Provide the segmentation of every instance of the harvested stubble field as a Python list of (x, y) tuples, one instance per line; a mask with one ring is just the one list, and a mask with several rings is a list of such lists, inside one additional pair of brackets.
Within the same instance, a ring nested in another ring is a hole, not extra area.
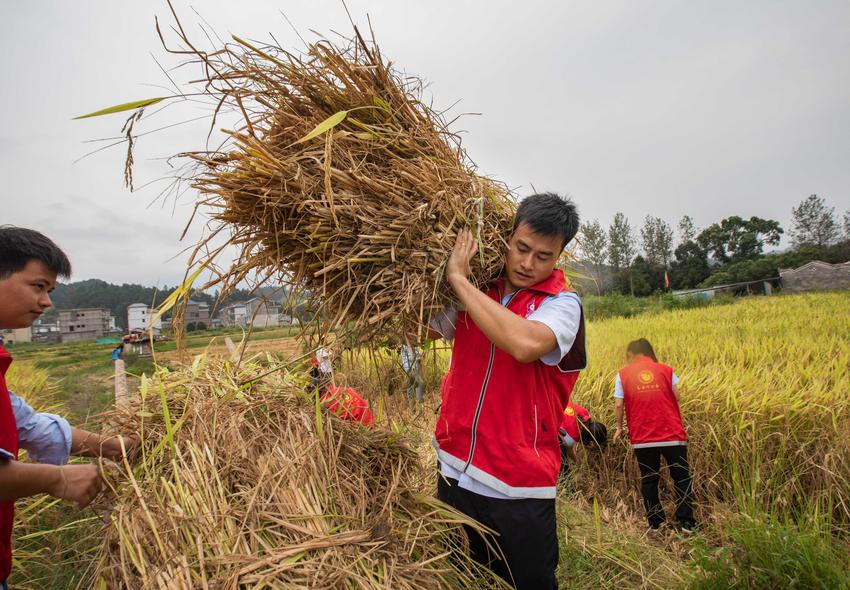
[[(575, 399), (610, 427), (613, 420), (612, 383), (627, 341), (643, 335), (654, 343), (661, 360), (674, 366), (681, 379), (683, 415), (688, 429), (702, 530), (692, 539), (671, 533), (649, 538), (643, 528), (636, 467), (625, 445), (611, 445), (603, 455), (580, 451), (580, 463), (560, 492), (562, 579), (565, 588), (841, 588), (847, 586), (850, 458), (846, 433), (850, 428), (850, 329), (844, 319), (850, 315), (850, 293), (817, 294), (746, 299), (730, 305), (592, 322), (588, 335), (591, 363), (576, 388)], [(370, 354), (360, 350), (344, 355), (341, 368), (348, 383), (366, 392), (385, 429), (404, 439), (417, 454), (420, 483), (428, 488), (433, 460), (428, 442), (436, 405), (438, 379), (449, 354), (445, 349), (426, 354), (427, 401), (424, 407), (411, 410), (403, 400), (403, 384), (394, 351), (385, 349)], [(115, 520), (105, 533), (113, 542), (113, 552), (103, 546), (100, 526), (87, 511), (84, 524), (64, 528), (63, 539), (75, 541), (73, 552), (49, 542), (54, 533), (32, 536), (41, 521), (46, 526), (67, 525), (70, 515), (64, 511), (57, 520), (54, 506), (26, 523), (25, 556), (16, 584), (21, 587), (63, 588), (82, 580), (84, 588), (93, 575), (97, 553), (114, 559), (127, 549)], [(273, 352), (278, 341), (269, 341), (255, 360), (285, 360)], [(119, 515), (133, 508), (131, 493), (119, 503)], [(176, 486), (173, 467), (158, 471)], [(181, 454), (175, 465), (204, 458)], [(164, 502), (156, 518), (167, 518), (169, 502)], [(190, 565), (198, 560), (187, 548), (184, 561)], [(182, 371), (209, 371), (198, 364)], [(218, 557), (214, 567), (227, 568), (227, 563)], [(55, 564), (46, 575), (45, 561)]]

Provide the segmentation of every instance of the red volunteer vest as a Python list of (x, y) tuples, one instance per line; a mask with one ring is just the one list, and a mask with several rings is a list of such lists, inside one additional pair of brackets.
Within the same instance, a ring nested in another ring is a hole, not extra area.
[[(12, 453), (17, 459), (18, 449), (18, 439), (17, 428), (5, 379), (5, 374), (12, 361), (12, 356), (0, 345), (0, 448)], [(5, 581), (10, 574), (12, 553), (11, 542), (14, 518), (14, 500), (0, 501), (0, 582)]]
[(579, 442), (581, 433), (578, 421), (579, 418), (585, 422), (590, 420), (589, 412), (583, 407), (570, 402), (564, 410), (562, 421), (560, 426), (574, 441)]
[(373, 426), (375, 421), (373, 413), (369, 409), (368, 404), (359, 394), (355, 389), (348, 387), (329, 386), (321, 395), (321, 401), (327, 406), (329, 410), (335, 413), (341, 418), (346, 420), (359, 422), (366, 426)]
[(669, 366), (654, 362), (649, 358), (641, 355), (619, 372), (624, 392), (624, 404), (630, 440), (634, 448), (657, 446), (666, 446), (672, 443), (686, 444), (687, 435), (683, 425), (679, 406), (672, 388), (673, 369)]
[[(433, 441), (440, 461), (503, 494), (517, 498), (554, 498), (560, 465), (559, 430), (562, 415), (579, 374), (586, 364), (583, 313), (574, 345), (558, 366), (548, 366), (539, 360), (531, 363), (521, 363), (491, 343), (464, 311), (458, 313), (451, 365), (441, 385), (441, 408)], [(556, 269), (548, 279), (532, 287), (518, 290), (507, 303), (507, 309), (526, 318), (547, 299), (567, 290), (563, 272)], [(500, 304), (504, 287), (503, 281), (499, 281), (485, 293)]]

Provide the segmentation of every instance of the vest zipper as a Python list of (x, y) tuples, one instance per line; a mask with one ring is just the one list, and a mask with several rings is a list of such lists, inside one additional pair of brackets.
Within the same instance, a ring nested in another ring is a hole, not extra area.
[(534, 437), (533, 448), (538, 457), (540, 456), (538, 449), (537, 451), (538, 429), (538, 416), (537, 405), (535, 402), (534, 407)]
[[(490, 350), (490, 355), (488, 363), (488, 367), (482, 384), (472, 426), (471, 441), (468, 459), (462, 471), (464, 474), (472, 461), (477, 440), (477, 429), (483, 404), (485, 394), (492, 370), (495, 351), (495, 346), (491, 341)], [(513, 298), (519, 293), (521, 289), (514, 292), (504, 306), (507, 308), (510, 304)], [(501, 293), (499, 296), (501, 301)]]

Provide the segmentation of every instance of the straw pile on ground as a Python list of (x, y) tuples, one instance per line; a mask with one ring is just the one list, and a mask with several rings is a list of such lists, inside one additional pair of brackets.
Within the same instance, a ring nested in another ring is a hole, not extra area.
[[(375, 42), (365, 42), (358, 32), (353, 40), (338, 42), (322, 39), (298, 55), (273, 45), (263, 46), (237, 38), (214, 53), (193, 49), (191, 41), (181, 34), (181, 47), (188, 47), (190, 57), (202, 65), (203, 78), (193, 100), (211, 99), (217, 113), (234, 112), (240, 121), (220, 149), (183, 152), (196, 162), (184, 176), (201, 194), (200, 202), (212, 217), (215, 235), (227, 237), (240, 253), (233, 266), (210, 264), (219, 273), (214, 282), (225, 295), (242, 281), (270, 278), (302, 288), (310, 304), (321, 312), (331, 330), (345, 324), (363, 336), (400, 331), (404, 336), (420, 340), (430, 315), (451, 301), (451, 293), (442, 280), (444, 267), (459, 229), (465, 226), (476, 232), (483, 250), (473, 265), (473, 279), (480, 284), (498, 275), (515, 205), (505, 186), (476, 174), (456, 135), (450, 133), (440, 113), (423, 103), (421, 80), (398, 72), (384, 59)], [(208, 247), (198, 249), (198, 260), (208, 260)]]
[(135, 468), (123, 467), (115, 485), (115, 497), (97, 574), (98, 583), (110, 588), (363, 588), (419, 589), (499, 586), (462, 556), (461, 517), (430, 497), (434, 482), (422, 480), (423, 466), (402, 436), (345, 422), (317, 408), (300, 386), (290, 384), (279, 373), (263, 376), (264, 369), (254, 363), (237, 371), (230, 363), (214, 364), (200, 356), (191, 369), (175, 372), (159, 371), (153, 380), (143, 382), (140, 399), (108, 416), (111, 427), (140, 432), (145, 443)]

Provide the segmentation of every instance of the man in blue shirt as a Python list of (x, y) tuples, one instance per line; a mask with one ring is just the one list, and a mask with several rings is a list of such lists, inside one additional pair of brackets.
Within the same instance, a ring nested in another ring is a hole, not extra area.
[[(66, 465), (69, 455), (117, 459), (122, 456), (122, 442), (125, 447), (134, 447), (138, 440), (104, 436), (73, 427), (63, 418), (54, 414), (36, 412), (23, 400), (8, 390), (5, 375), (12, 362), (12, 356), (0, 345), (0, 588), (4, 588), (11, 569), (11, 539), (15, 500), (29, 496), (44, 494), (71, 501), (81, 508), (87, 506), (99, 493), (103, 485), (98, 466), (93, 464)], [(56, 285), (57, 276), (70, 276), (70, 264), (65, 254), (48, 238), (32, 230), (0, 225), (0, 329), (28, 327), (52, 305), (49, 295)], [(18, 462), (18, 452), (21, 448), (27, 450), (30, 461)]]

